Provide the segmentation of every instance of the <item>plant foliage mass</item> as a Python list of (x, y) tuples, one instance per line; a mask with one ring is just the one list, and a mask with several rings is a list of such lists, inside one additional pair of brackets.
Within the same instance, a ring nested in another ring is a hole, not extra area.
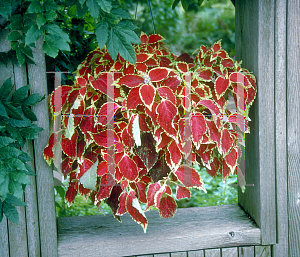
[[(175, 199), (191, 198), (190, 188), (197, 188), (205, 191), (202, 179), (194, 164), (205, 167), (210, 175), (222, 174), (224, 179), (238, 170), (237, 161), (242, 152), (237, 145), (243, 143), (243, 133), (249, 132), (248, 121), (248, 112), (256, 94), (255, 78), (252, 74), (231, 59), (218, 42), (209, 47), (201, 46), (197, 51), (196, 57), (192, 58), (187, 54), (177, 56), (170, 52), (162, 36), (141, 34), (141, 45), (133, 45), (137, 60), (135, 66), (118, 54), (114, 60), (106, 48), (93, 50), (78, 68), (73, 86), (66, 85), (59, 87), (50, 95), (51, 114), (62, 112), (63, 129), (52, 134), (44, 151), (44, 157), (48, 163), (60, 164), (55, 158), (56, 149), (63, 149), (62, 170), (63, 174), (68, 177), (69, 186), (65, 196), (68, 202), (72, 203), (77, 193), (89, 197), (98, 207), (103, 200), (110, 206), (115, 217), (119, 220), (124, 213), (128, 212), (137, 223), (141, 224), (145, 232), (148, 224), (145, 212), (154, 206), (158, 209), (161, 217), (166, 218), (174, 216), (177, 206)], [(226, 108), (231, 94), (238, 112), (232, 113)], [(55, 104), (57, 97), (62, 99), (62, 107)], [(141, 203), (145, 204), (146, 208), (142, 210)]]

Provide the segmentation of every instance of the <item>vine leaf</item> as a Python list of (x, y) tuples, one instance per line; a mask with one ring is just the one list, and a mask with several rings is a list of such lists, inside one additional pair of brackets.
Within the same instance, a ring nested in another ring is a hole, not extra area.
[(107, 41), (108, 37), (108, 23), (103, 20), (99, 22), (96, 27), (96, 31), (95, 32), (98, 43), (99, 48), (102, 49)]
[(25, 38), (25, 44), (28, 45), (29, 45), (36, 42), (37, 39), (41, 36), (42, 36), (42, 30), (38, 28), (39, 27), (35, 24), (33, 25), (32, 25), (30, 29), (27, 32)]

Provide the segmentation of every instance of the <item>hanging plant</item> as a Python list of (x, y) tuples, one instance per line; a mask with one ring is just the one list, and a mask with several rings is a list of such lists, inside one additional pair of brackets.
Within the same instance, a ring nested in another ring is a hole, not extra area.
[[(248, 121), (248, 112), (256, 94), (255, 78), (252, 74), (231, 59), (218, 42), (209, 48), (201, 46), (194, 59), (185, 53), (178, 57), (171, 53), (160, 35), (150, 35), (142, 34), (140, 38), (142, 43), (134, 46), (137, 59), (136, 65), (131, 64), (118, 55), (114, 61), (105, 48), (93, 50), (78, 68), (73, 86), (61, 86), (50, 95), (51, 114), (61, 112), (63, 129), (51, 135), (47, 146), (44, 150), (44, 158), (50, 165), (53, 160), (57, 167), (61, 163), (53, 157), (57, 149), (62, 149), (63, 153), (61, 168), (69, 183), (65, 197), (68, 203), (72, 203), (77, 193), (91, 198), (98, 207), (103, 200), (111, 207), (114, 217), (120, 221), (123, 214), (128, 212), (137, 223), (141, 224), (145, 232), (147, 227), (147, 219), (144, 212), (153, 206), (157, 207), (162, 218), (174, 217), (177, 207), (175, 199), (190, 197), (190, 188), (197, 188), (205, 191), (202, 179), (193, 164), (204, 165), (211, 176), (216, 176), (219, 172), (224, 178), (237, 171), (237, 161), (242, 152), (237, 145), (243, 142), (243, 133), (249, 132)], [(237, 112), (233, 113), (226, 109), (230, 95), (233, 96)], [(55, 98), (61, 98), (62, 106), (54, 106)], [(171, 185), (176, 185), (176, 192), (172, 192)], [(142, 209), (140, 203), (146, 204), (146, 209)]]

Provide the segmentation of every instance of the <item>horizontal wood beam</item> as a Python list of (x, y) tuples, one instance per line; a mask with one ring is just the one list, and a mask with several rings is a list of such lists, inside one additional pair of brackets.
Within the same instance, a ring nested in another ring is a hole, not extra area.
[(127, 256), (147, 254), (154, 254), (214, 248), (243, 246), (260, 244), (260, 230), (256, 225), (237, 204), (230, 205), (207, 207), (199, 207), (179, 209), (173, 218), (167, 219), (160, 219), (158, 211), (152, 211), (146, 212), (149, 224), (148, 223), (147, 233), (143, 234), (143, 229), (126, 214), (122, 217), (122, 223), (120, 223), (111, 216), (103, 216), (103, 215), (79, 217), (63, 217), (57, 219), (58, 231), (58, 256), (78, 256), (84, 252), (85, 257), (92, 256), (101, 252), (101, 256)]

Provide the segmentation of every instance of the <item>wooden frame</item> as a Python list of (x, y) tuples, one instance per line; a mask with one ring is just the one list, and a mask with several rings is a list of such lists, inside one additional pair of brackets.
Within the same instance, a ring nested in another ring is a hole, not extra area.
[[(158, 231), (156, 236), (170, 242), (166, 254), (161, 247), (159, 251), (151, 250), (138, 253), (150, 256), (238, 256), (300, 256), (300, 230), (299, 226), (300, 214), (300, 153), (300, 135), (299, 131), (300, 121), (300, 79), (299, 75), (300, 57), (300, 17), (300, 5), (299, 0), (236, 0), (236, 57), (243, 60), (243, 67), (253, 71), (258, 80), (258, 95), (250, 114), (251, 122), (251, 133), (246, 139), (247, 150), (246, 155), (246, 182), (255, 186), (247, 188), (245, 193), (239, 192), (239, 204), (246, 212), (242, 212), (238, 205), (200, 208), (179, 211), (173, 220), (156, 220), (157, 213), (149, 213), (149, 235), (139, 234), (137, 225), (131, 226), (132, 220), (125, 215), (123, 227), (131, 231), (131, 237), (120, 237), (117, 245), (128, 244), (127, 238), (136, 243), (150, 236), (151, 230)], [(31, 156), (35, 156), (35, 161), (31, 163), (37, 174), (36, 178), (31, 178), (32, 185), (26, 188), (25, 199), (28, 207), (17, 208), (20, 214), (20, 222), (17, 226), (4, 219), (0, 224), (0, 251), (0, 256), (57, 256), (59, 251), (60, 257), (72, 240), (72, 229), (79, 229), (70, 226), (71, 220), (80, 222), (82, 234), (89, 231), (93, 238), (97, 234), (100, 242), (104, 227), (96, 227), (99, 222), (96, 217), (83, 218), (79, 217), (58, 219), (58, 245), (57, 240), (52, 171), (43, 160), (41, 152), (46, 143), (49, 127), (46, 100), (35, 107), (39, 122), (38, 125), (45, 129), (37, 140), (26, 145), (25, 149)], [(10, 64), (7, 68), (1, 66), (0, 82), (11, 76), (17, 88), (30, 82), (32, 93), (46, 94), (46, 73), (43, 53), (40, 40), (34, 53), (37, 66), (29, 65), (25, 68)], [(7, 42), (1, 43), (6, 36), (0, 32), (0, 51), (9, 50)], [(168, 229), (166, 235), (161, 232), (162, 221)], [(110, 224), (110, 217), (103, 217), (106, 224)], [(176, 231), (171, 222), (178, 225), (181, 229)], [(110, 232), (108, 227), (104, 233), (111, 235), (117, 231)], [(89, 221), (96, 222), (93, 228), (88, 225)], [(248, 219), (246, 213), (250, 214), (255, 223)], [(211, 237), (210, 243), (201, 233)], [(91, 246), (96, 250), (97, 239)], [(218, 225), (224, 227), (218, 232), (216, 228)], [(222, 222), (222, 215), (227, 218)], [(189, 232), (195, 236), (188, 237)], [(211, 220), (218, 221), (213, 225)], [(188, 216), (195, 211), (194, 216)], [(225, 223), (231, 221), (231, 226)], [(186, 222), (185, 228), (181, 222)]]

